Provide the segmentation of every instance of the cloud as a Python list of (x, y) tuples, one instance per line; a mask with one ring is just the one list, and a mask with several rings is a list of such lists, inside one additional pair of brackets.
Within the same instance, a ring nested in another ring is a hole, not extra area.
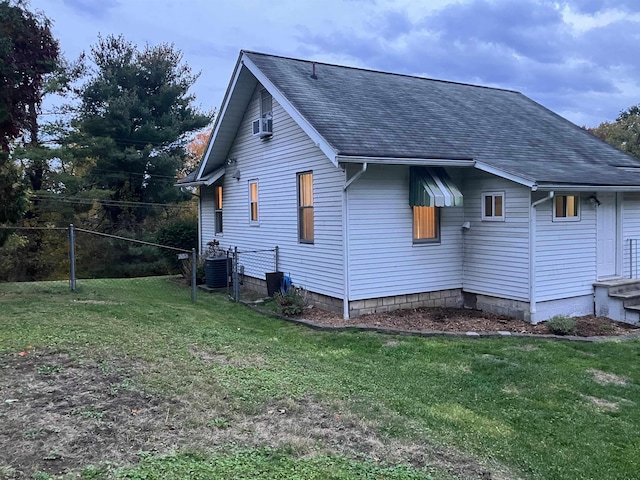
[(564, 50), (571, 37), (569, 30), (564, 24), (560, 10), (553, 5), (546, 3), (503, 0), (497, 1), (475, 0), (466, 4), (451, 4), (425, 20), (424, 25), (429, 31), (437, 32), (443, 41), (455, 42), (472, 45), (479, 43), (503, 46), (517, 55), (529, 57), (541, 62), (554, 62), (562, 60)]
[(620, 11), (639, 13), (640, 11), (640, 4), (635, 0), (572, 0), (563, 2), (566, 6), (577, 12), (585, 14), (592, 15), (609, 10), (622, 10)]
[[(578, 121), (596, 121), (606, 108), (608, 118), (614, 118), (629, 99), (629, 85), (638, 85), (636, 78), (640, 78), (640, 64), (634, 54), (635, 47), (640, 43), (639, 24), (634, 17), (618, 15), (610, 19), (599, 17), (590, 28), (577, 29), (565, 19), (565, 7), (574, 8), (574, 2), (557, 3), (544, 0), (531, 0), (515, 2), (508, 0), (471, 0), (466, 2), (449, 4), (414, 22), (404, 15), (393, 10), (379, 11), (369, 21), (370, 29), (354, 27), (351, 31), (327, 31), (320, 34), (302, 33), (298, 41), (319, 54), (351, 58), (368, 68), (499, 87), (517, 90)], [(582, 11), (599, 11), (608, 6), (608, 1), (593, 1), (582, 4)]]
[(108, 15), (110, 11), (120, 6), (119, 0), (101, 0), (97, 1), (91, 0), (63, 0), (63, 3), (71, 9), (92, 17), (98, 18), (102, 18)]

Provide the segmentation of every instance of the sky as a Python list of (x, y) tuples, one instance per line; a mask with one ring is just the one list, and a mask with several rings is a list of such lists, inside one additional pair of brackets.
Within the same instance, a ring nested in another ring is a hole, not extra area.
[(53, 31), (66, 58), (73, 59), (96, 43), (99, 35), (121, 35), (139, 46), (171, 43), (183, 53), (183, 59), (200, 77), (192, 88), (198, 106), (204, 110), (219, 109), (239, 53), (243, 49), (291, 57), (466, 83), (517, 90), (580, 126), (594, 127), (605, 121), (614, 121), (620, 112), (640, 101), (640, 0), (220, 0), (31, 0), (31, 8), (43, 12), (53, 23)]

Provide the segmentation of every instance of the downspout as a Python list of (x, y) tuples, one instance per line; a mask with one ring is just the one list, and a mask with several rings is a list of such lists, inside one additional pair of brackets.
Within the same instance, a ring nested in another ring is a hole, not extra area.
[(554, 198), (554, 191), (549, 191), (547, 196), (532, 203), (530, 211), (530, 222), (529, 239), (530, 243), (529, 248), (530, 255), (529, 280), (530, 296), (529, 294), (530, 306), (530, 320), (534, 324), (535, 315), (537, 311), (536, 306), (536, 284), (535, 280), (536, 258), (536, 220), (537, 214), (536, 207), (541, 204)]
[(202, 229), (202, 225), (201, 227), (202, 219), (202, 205), (201, 201), (202, 197), (202, 185), (198, 189), (199, 193), (198, 198), (198, 254), (202, 254), (200, 253), (203, 252)]
[(350, 319), (349, 304), (349, 293), (350, 289), (349, 274), (349, 221), (348, 194), (347, 190), (351, 184), (358, 179), (361, 175), (365, 173), (369, 164), (365, 162), (359, 171), (354, 174), (351, 178), (347, 180), (347, 169), (345, 166), (345, 182), (343, 188), (342, 217), (343, 229), (343, 316), (345, 320)]

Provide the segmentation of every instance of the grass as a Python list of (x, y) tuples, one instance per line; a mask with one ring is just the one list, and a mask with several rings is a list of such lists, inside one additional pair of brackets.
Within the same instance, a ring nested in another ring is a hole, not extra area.
[[(189, 399), (193, 409), (205, 412), (215, 404), (225, 404), (233, 415), (256, 415), (268, 405), (294, 405), (302, 399), (314, 398), (371, 426), (387, 441), (416, 445), (429, 441), (467, 453), (492, 468), (505, 470), (507, 478), (543, 479), (634, 478), (640, 470), (640, 353), (640, 342), (576, 343), (510, 339), (457, 339), (394, 337), (362, 332), (324, 333), (265, 317), (216, 295), (200, 295), (197, 304), (191, 304), (185, 290), (158, 278), (82, 281), (77, 292), (71, 294), (64, 283), (0, 285), (0, 353), (17, 353), (29, 345), (35, 349), (64, 352), (109, 368), (109, 358), (133, 358), (143, 367), (132, 373), (136, 381), (150, 391)], [(186, 470), (199, 473), (191, 478), (358, 478), (446, 478), (445, 471), (409, 467), (403, 463), (380, 465), (362, 451), (363, 458), (274, 449), (267, 445), (247, 450), (145, 457), (137, 466), (116, 465), (119, 478), (183, 478)], [(221, 431), (233, 428), (234, 418), (217, 416), (207, 419), (192, 418)], [(614, 374), (627, 381), (615, 383), (595, 381), (593, 371)], [(100, 468), (85, 470), (85, 478), (103, 478)], [(219, 360), (207, 361), (207, 354)]]

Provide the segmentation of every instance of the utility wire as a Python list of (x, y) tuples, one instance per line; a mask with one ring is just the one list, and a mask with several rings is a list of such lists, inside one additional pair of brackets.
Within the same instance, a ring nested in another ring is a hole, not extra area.
[(111, 206), (129, 206), (136, 207), (149, 206), (166, 208), (166, 207), (182, 209), (190, 209), (194, 206), (175, 204), (159, 203), (132, 201), (123, 201), (107, 199), (98, 199), (70, 197), (65, 197), (55, 196), (55, 194), (49, 195), (33, 195), (29, 198), (37, 200), (56, 201), (61, 203), (78, 204), (93, 204), (97, 202), (104, 205)]

